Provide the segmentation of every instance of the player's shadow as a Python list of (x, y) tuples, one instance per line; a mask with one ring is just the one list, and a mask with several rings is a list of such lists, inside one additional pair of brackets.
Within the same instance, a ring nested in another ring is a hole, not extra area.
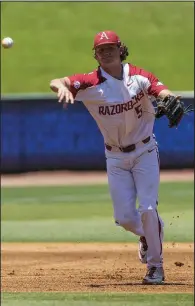
[[(101, 288), (109, 286), (152, 286), (150, 285), (139, 283), (127, 282), (129, 283), (116, 283), (100, 284), (90, 284), (89, 287), (94, 288)], [(188, 286), (190, 285), (185, 283), (169, 282), (164, 282), (164, 283), (156, 285), (154, 286)]]

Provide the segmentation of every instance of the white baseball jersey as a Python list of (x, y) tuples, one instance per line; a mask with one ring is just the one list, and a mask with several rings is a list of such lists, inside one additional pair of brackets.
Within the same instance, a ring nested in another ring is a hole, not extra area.
[(153, 74), (126, 62), (123, 66), (123, 79), (119, 80), (106, 73), (101, 67), (91, 73), (85, 74), (77, 74), (67, 77), (70, 79), (71, 85), (70, 89), (75, 99), (75, 100), (82, 101), (95, 120), (104, 138), (105, 143), (112, 146), (124, 147), (133, 144), (135, 144), (152, 135), (155, 117), (154, 114), (155, 110), (151, 101), (152, 96), (156, 98), (162, 89), (168, 89)]

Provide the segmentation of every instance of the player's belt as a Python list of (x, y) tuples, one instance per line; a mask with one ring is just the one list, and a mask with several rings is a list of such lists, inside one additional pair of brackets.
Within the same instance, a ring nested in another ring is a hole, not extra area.
[[(132, 144), (126, 147), (117, 147), (120, 151), (127, 153), (134, 151), (136, 148), (136, 144)], [(105, 144), (105, 146), (108, 151), (112, 151), (112, 149), (117, 148), (115, 147), (113, 147), (109, 145)], [(151, 138), (150, 136), (145, 139), (141, 141), (145, 144), (149, 142)]]

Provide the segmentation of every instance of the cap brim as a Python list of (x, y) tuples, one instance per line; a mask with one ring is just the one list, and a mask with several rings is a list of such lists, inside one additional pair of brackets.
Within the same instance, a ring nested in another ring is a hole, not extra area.
[(117, 42), (103, 42), (101, 43), (100, 43), (93, 47), (93, 50), (97, 47), (101, 45), (113, 44), (117, 44)]

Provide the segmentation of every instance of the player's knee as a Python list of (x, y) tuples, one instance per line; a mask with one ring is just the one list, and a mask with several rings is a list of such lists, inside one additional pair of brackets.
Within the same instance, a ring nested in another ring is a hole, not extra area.
[(149, 203), (145, 201), (146, 202), (141, 203), (143, 202), (140, 203), (139, 210), (140, 214), (147, 213), (147, 212), (156, 211), (158, 203), (157, 201), (150, 201)]

